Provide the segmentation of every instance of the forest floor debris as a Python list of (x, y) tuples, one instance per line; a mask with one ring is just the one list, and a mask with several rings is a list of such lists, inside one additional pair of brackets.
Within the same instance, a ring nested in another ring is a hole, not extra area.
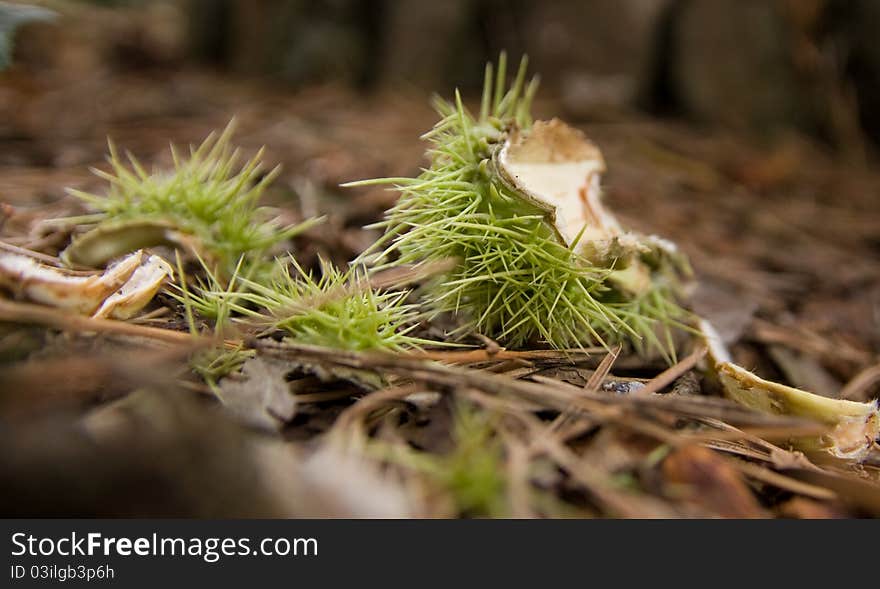
[[(606, 350), (507, 349), (490, 340), (472, 338), (471, 349), (427, 349), (404, 352), (349, 352), (261, 339), (231, 330), (219, 340), (193, 335), (179, 299), (161, 293), (139, 322), (92, 318), (9, 298), (0, 300), (0, 437), (0, 503), (5, 514), (262, 516), (763, 517), (880, 516), (880, 452), (875, 445), (860, 464), (794, 451), (788, 440), (824, 432), (813, 420), (759, 414), (720, 398), (720, 387), (694, 369), (702, 360), (699, 348), (671, 368), (664, 363)], [(606, 201), (629, 228), (673, 237), (694, 264), (701, 315), (726, 326), (722, 335), (736, 363), (764, 377), (793, 384), (791, 357), (816, 365), (841, 388), (825, 394), (865, 402), (880, 394), (880, 266), (878, 252), (880, 174), (835, 160), (816, 145), (794, 137), (769, 148), (742, 138), (701, 132), (675, 123), (632, 118), (584, 125), (607, 159)], [(82, 121), (58, 123), (51, 80), (33, 97), (12, 83), (0, 87), (4, 125), (0, 131), (0, 241), (40, 253), (40, 263), (51, 263), (70, 242), (70, 231), (45, 221), (88, 212), (64, 187), (95, 193), (104, 187), (86, 168), (101, 167), (107, 133), (146, 165), (169, 166), (166, 143), (195, 143), (236, 114), (243, 150), (254, 153), (263, 144), (268, 165), (284, 164), (266, 195), (284, 227), (324, 214), (325, 224), (293, 238), (298, 262), (306, 269), (318, 269), (322, 258), (341, 268), (378, 236), (361, 228), (379, 219), (396, 197), (380, 188), (338, 189), (351, 179), (412, 174), (423, 164), (418, 136), (434, 123), (423, 97), (377, 95), (364, 101), (339, 88), (323, 87), (293, 94), (182, 70), (166, 89), (152, 87), (149, 118), (135, 89), (147, 83), (135, 74), (88, 78), (67, 97), (73, 106), (92, 99), (96, 87), (115, 105), (111, 113), (84, 108)], [(278, 433), (247, 427), (227, 412), (188, 364), (193, 351), (241, 345), (251, 346), (259, 359), (280, 366), (290, 403), (259, 397), (248, 410)], [(768, 178), (760, 167), (781, 153), (799, 162)], [(366, 371), (380, 378), (382, 386), (369, 388), (356, 375)], [(553, 114), (553, 104), (538, 102), (538, 113)], [(779, 347), (789, 352), (789, 363), (771, 352)]]

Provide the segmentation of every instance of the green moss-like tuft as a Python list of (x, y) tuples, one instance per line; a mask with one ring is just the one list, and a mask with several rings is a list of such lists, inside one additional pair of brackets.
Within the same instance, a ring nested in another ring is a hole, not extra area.
[[(185, 317), (191, 334), (195, 336), (200, 334), (195, 314), (214, 321), (213, 337), (215, 341), (213, 346), (197, 350), (191, 355), (189, 363), (192, 370), (204, 379), (212, 390), (217, 391), (217, 382), (222, 378), (240, 369), (248, 359), (254, 358), (256, 351), (247, 348), (240, 342), (232, 347), (227, 347), (223, 339), (223, 334), (229, 327), (233, 306), (240, 296), (235, 286), (241, 261), (227, 284), (223, 288), (215, 273), (211, 272), (201, 260), (206, 276), (206, 281), (199, 281), (194, 290), (190, 288), (179, 255), (177, 261), (178, 282), (172, 285), (173, 289), (167, 293), (183, 305)], [(208, 285), (215, 288), (213, 291)]]
[(320, 277), (316, 278), (300, 266), (292, 256), (287, 261), (279, 260), (273, 277), (266, 284), (242, 279), (248, 292), (242, 293), (240, 298), (263, 310), (254, 311), (242, 306), (236, 306), (241, 313), (257, 318), (260, 322), (288, 333), (291, 338), (300, 343), (339, 349), (400, 351), (430, 342), (410, 335), (416, 324), (419, 315), (415, 307), (405, 302), (408, 292), (385, 292), (372, 287), (363, 274), (353, 267), (344, 273), (322, 259)]
[(500, 442), (496, 439), (489, 416), (465, 404), (459, 404), (455, 410), (453, 428), (455, 446), (450, 454), (442, 458), (435, 474), (451, 493), (460, 512), (467, 516), (505, 517), (509, 512), (506, 497), (507, 486), (505, 460)]

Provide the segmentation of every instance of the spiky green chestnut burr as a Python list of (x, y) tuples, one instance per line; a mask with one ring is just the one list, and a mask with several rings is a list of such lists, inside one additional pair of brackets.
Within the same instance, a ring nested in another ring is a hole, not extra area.
[(93, 171), (110, 184), (106, 193), (92, 194), (77, 190), (68, 190), (99, 212), (72, 220), (94, 225), (91, 230), (77, 237), (61, 256), (70, 263), (91, 266), (100, 266), (131, 250), (158, 245), (170, 245), (191, 251), (229, 277), (242, 259), (246, 268), (260, 262), (267, 249), (307, 229), (315, 220), (291, 226), (283, 226), (267, 208), (259, 206), (258, 202), (265, 189), (277, 175), (280, 168), (263, 173), (262, 150), (242, 164), (239, 150), (231, 146), (234, 125), (232, 121), (221, 134), (210, 134), (201, 145), (184, 155), (172, 146), (173, 169), (148, 172), (130, 153), (124, 160), (111, 141), (109, 161), (113, 172)]
[(461, 331), (476, 331), (514, 347), (543, 342), (560, 349), (594, 344), (630, 343), (638, 350), (652, 349), (671, 357), (674, 353), (671, 330), (686, 314), (675, 301), (681, 275), (688, 265), (668, 241), (626, 232), (600, 201), (599, 179), (606, 166), (597, 147), (576, 130), (557, 120), (532, 123), (529, 110), (538, 82), (525, 83), (525, 58), (510, 88), (506, 86), (505, 58), (502, 54), (496, 74), (488, 64), (479, 114), (470, 114), (457, 92), (454, 103), (435, 101), (442, 120), (423, 137), (430, 142), (430, 166), (416, 178), (388, 178), (356, 182), (348, 185), (390, 184), (402, 193), (398, 202), (376, 226), (384, 231), (384, 237), (360, 259), (376, 268), (450, 259), (458, 261), (451, 271), (425, 286), (422, 299), (436, 313), (450, 312), (462, 321)]
[(432, 342), (415, 337), (410, 333), (417, 325), (419, 314), (415, 306), (406, 303), (408, 291), (382, 291), (370, 285), (361, 268), (353, 267), (343, 272), (322, 259), (320, 276), (316, 278), (301, 267), (292, 256), (287, 260), (277, 259), (273, 277), (265, 284), (246, 279), (240, 279), (247, 291), (238, 295), (238, 300), (248, 302), (260, 309), (256, 311), (237, 303), (232, 304), (234, 309), (254, 319), (260, 324), (286, 332), (295, 342), (325, 347), (358, 351), (367, 350), (401, 351)]

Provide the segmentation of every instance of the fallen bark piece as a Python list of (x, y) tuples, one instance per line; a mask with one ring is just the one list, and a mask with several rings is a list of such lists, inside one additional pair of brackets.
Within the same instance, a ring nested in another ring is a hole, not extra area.
[(43, 264), (26, 255), (8, 252), (0, 252), (0, 285), (5, 287), (18, 297), (84, 315), (92, 315), (97, 318), (109, 318), (125, 319), (140, 311), (153, 297), (172, 273), (171, 267), (161, 257), (137, 251), (114, 264), (101, 274), (83, 275)]
[(760, 412), (781, 415), (789, 415), (808, 418), (830, 426), (829, 431), (821, 436), (791, 440), (795, 445), (806, 451), (825, 451), (838, 458), (860, 461), (866, 457), (880, 434), (880, 409), (876, 400), (865, 403), (840, 399), (833, 399), (763, 379), (734, 363), (714, 329), (708, 321), (702, 320), (699, 327), (708, 346), (710, 363), (717, 376), (727, 397)]

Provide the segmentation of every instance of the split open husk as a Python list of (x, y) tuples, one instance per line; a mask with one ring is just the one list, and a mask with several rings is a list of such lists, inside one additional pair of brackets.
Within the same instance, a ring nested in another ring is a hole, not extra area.
[(880, 434), (880, 411), (877, 400), (865, 403), (848, 400), (830, 398), (763, 379), (733, 362), (717, 333), (708, 321), (702, 320), (699, 327), (708, 346), (708, 357), (727, 397), (748, 407), (765, 413), (796, 416), (813, 420), (829, 426), (828, 431), (817, 437), (796, 439), (791, 442), (804, 451), (824, 451), (838, 458), (859, 461), (865, 458)]
[(155, 295), (169, 277), (173, 276), (173, 269), (162, 258), (139, 250), (118, 261), (102, 273), (82, 274), (46, 265), (27, 255), (0, 251), (0, 284), (17, 296), (35, 302), (99, 318), (127, 319), (140, 311)]
[(608, 278), (615, 286), (634, 296), (646, 293), (653, 287), (653, 271), (647, 259), (652, 258), (658, 262), (672, 261), (674, 266), (683, 267), (686, 263), (673, 242), (654, 236), (648, 236), (625, 230), (612, 212), (602, 202), (601, 176), (607, 169), (601, 150), (580, 131), (555, 118), (549, 121), (537, 121), (527, 130), (516, 129), (509, 133), (493, 156), (494, 167), (500, 180), (511, 192), (544, 212), (561, 242), (574, 249), (595, 264), (613, 269)]

